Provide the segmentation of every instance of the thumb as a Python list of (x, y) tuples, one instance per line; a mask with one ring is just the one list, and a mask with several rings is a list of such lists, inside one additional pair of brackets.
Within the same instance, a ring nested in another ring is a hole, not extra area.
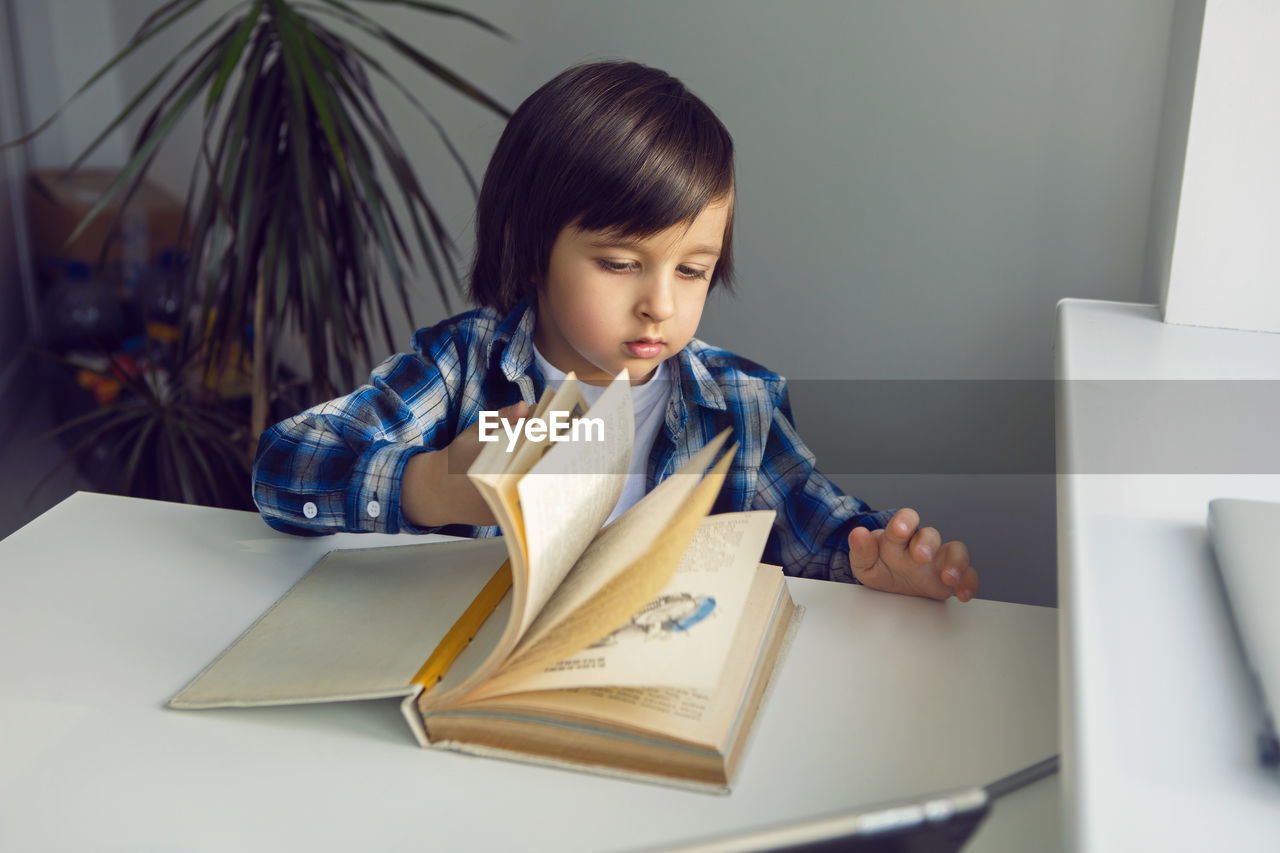
[(867, 570), (874, 567), (879, 558), (879, 543), (871, 531), (863, 527), (855, 527), (848, 536), (850, 565), (855, 573)]

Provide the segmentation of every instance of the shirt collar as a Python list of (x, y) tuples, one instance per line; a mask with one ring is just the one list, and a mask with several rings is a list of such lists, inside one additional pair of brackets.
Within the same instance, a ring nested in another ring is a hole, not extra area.
[(719, 410), (724, 410), (728, 407), (722, 390), (703, 361), (695, 352), (695, 347), (701, 347), (701, 342), (694, 338), (671, 361), (677, 364), (682, 395), (692, 400), (702, 407)]
[(536, 310), (532, 302), (527, 299), (518, 303), (496, 328), (490, 340), (487, 361), (492, 364), (495, 354), (500, 354), (500, 367), (505, 377), (510, 381), (518, 383), (519, 379), (533, 372), (533, 337), (536, 319)]
[(673, 443), (678, 444), (684, 432), (688, 417), (687, 400), (705, 408), (725, 410), (727, 405), (720, 387), (715, 383), (709, 370), (692, 349), (700, 343), (694, 338), (674, 358), (667, 360), (673, 372), (671, 378), (673, 386), (665, 422), (667, 432)]

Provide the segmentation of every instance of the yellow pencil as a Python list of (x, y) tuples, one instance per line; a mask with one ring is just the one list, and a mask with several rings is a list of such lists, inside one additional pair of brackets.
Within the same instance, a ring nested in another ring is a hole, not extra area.
[(428, 689), (441, 680), (457, 657), (471, 641), (487, 619), (496, 608), (512, 585), (512, 575), (509, 561), (504, 561), (482, 590), (450, 629), (411, 681)]

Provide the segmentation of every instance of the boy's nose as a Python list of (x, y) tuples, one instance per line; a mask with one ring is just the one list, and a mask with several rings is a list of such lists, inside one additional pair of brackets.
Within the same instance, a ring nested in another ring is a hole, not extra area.
[(672, 317), (675, 311), (673, 283), (670, 276), (660, 273), (653, 276), (645, 288), (637, 305), (638, 313), (642, 316), (656, 323), (660, 323)]

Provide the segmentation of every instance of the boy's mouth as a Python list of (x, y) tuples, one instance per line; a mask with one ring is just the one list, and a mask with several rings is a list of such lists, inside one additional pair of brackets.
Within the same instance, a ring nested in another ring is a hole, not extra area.
[(653, 358), (660, 354), (664, 346), (662, 339), (656, 338), (642, 338), (626, 342), (624, 346), (634, 357), (644, 359)]

